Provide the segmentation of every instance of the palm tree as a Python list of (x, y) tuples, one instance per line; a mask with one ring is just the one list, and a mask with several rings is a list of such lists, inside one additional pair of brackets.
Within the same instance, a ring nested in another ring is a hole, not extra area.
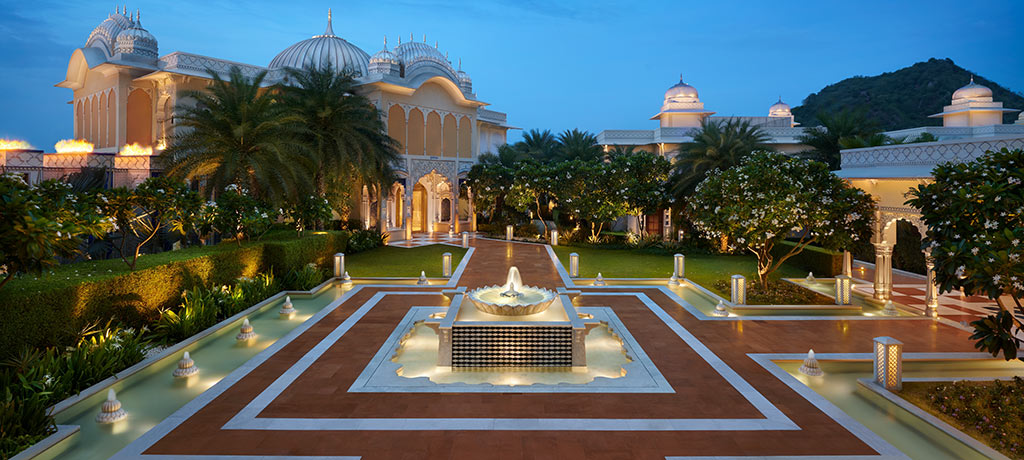
[(801, 143), (813, 149), (802, 154), (803, 157), (824, 162), (833, 170), (841, 168), (841, 159), (840, 150), (844, 148), (840, 142), (844, 139), (858, 136), (868, 139), (877, 134), (878, 130), (865, 116), (862, 112), (857, 112), (844, 110), (834, 114), (820, 113), (816, 116), (820, 126), (809, 127), (804, 130), (804, 134), (799, 137)]
[(577, 159), (585, 161), (591, 161), (603, 159), (604, 154), (601, 146), (597, 144), (597, 136), (587, 131), (581, 131), (577, 129), (563, 131), (558, 137), (560, 147), (558, 152), (557, 159), (561, 161), (567, 161)]
[(513, 147), (527, 157), (535, 159), (539, 161), (548, 161), (556, 156), (560, 146), (558, 141), (554, 135), (548, 130), (541, 131), (537, 129), (532, 129), (524, 133), (523, 140), (516, 143)]
[(500, 165), (509, 168), (514, 168), (519, 162), (529, 158), (524, 153), (507, 144), (498, 147), (498, 151), (496, 154), (492, 153), (484, 153), (478, 156), (477, 163), (484, 165)]
[(182, 91), (176, 110), (176, 133), (162, 156), (167, 159), (167, 175), (188, 179), (204, 178), (207, 182), (204, 192), (208, 197), (232, 184), (247, 187), (254, 196), (276, 204), (299, 195), (309, 188), (310, 163), (304, 160), (302, 143), (295, 142), (300, 129), (299, 118), (285, 113), (281, 105), (275, 103), (274, 96), (260, 87), (267, 72), (261, 72), (252, 78), (244, 76), (238, 66), (230, 68), (228, 80), (223, 80), (217, 73), (208, 69), (213, 81), (207, 89), (198, 91)]
[(348, 182), (326, 180), (327, 176), (350, 178), (378, 191), (378, 199), (381, 204), (385, 196), (395, 178), (395, 167), (400, 159), (397, 142), (386, 134), (386, 128), (379, 111), (367, 98), (357, 93), (355, 74), (347, 69), (338, 71), (329, 62), (319, 66), (308, 66), (303, 69), (286, 69), (292, 84), (281, 88), (280, 98), (288, 113), (301, 119), (303, 127), (299, 137), (301, 142), (307, 145), (315, 167), (314, 180), (318, 194), (324, 194), (328, 185)]
[(634, 145), (630, 145), (624, 146), (618, 145), (607, 151), (608, 158), (612, 158), (633, 155), (639, 152)]
[(703, 181), (708, 172), (717, 169), (723, 170), (739, 164), (745, 157), (758, 150), (770, 150), (770, 146), (765, 143), (771, 138), (759, 128), (751, 125), (748, 121), (732, 119), (725, 121), (704, 119), (701, 126), (693, 136), (693, 142), (682, 146), (676, 158), (675, 167), (671, 181), (673, 193), (679, 201), (690, 195), (699, 183)]
[(893, 138), (881, 133), (876, 133), (869, 135), (859, 135), (842, 138), (838, 141), (841, 149), (849, 149), (873, 147), (894, 144), (901, 144), (905, 142), (907, 138)]

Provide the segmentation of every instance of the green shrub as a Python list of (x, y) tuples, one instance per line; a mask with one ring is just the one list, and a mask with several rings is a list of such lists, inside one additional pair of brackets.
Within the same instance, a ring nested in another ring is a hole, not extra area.
[(299, 270), (292, 270), (285, 276), (283, 284), (284, 289), (291, 290), (300, 290), (307, 291), (312, 289), (322, 283), (325, 277), (325, 272), (311, 262)]
[(348, 249), (349, 253), (356, 253), (375, 248), (383, 245), (385, 241), (384, 235), (374, 230), (358, 230), (353, 232), (348, 243)]
[[(811, 272), (820, 277), (833, 277), (842, 273), (842, 262), (843, 257), (842, 252), (828, 250), (814, 246), (807, 246), (804, 250), (787, 260), (786, 263), (792, 266)], [(795, 243), (788, 241), (782, 241), (775, 246), (772, 251), (774, 257), (780, 257), (789, 252)]]
[[(199, 286), (233, 285), (239, 277), (252, 277), (261, 272), (271, 271), (282, 276), (292, 270), (299, 270), (312, 261), (320, 267), (328, 267), (333, 253), (346, 251), (349, 232), (325, 232), (294, 239), (292, 232), (269, 233), (263, 240), (236, 247), (234, 241), (219, 245), (198, 247), (143, 257), (136, 271), (129, 273), (119, 261), (87, 261), (57, 268), (60, 273), (36, 279), (25, 277), (17, 279), (0, 291), (0, 357), (27, 346), (40, 347), (73, 345), (83, 326), (91, 322), (112, 320), (138, 329), (159, 319), (162, 311), (178, 305), (185, 290)], [(92, 271), (94, 266), (111, 267), (120, 271)], [(147, 266), (147, 258), (171, 262)]]

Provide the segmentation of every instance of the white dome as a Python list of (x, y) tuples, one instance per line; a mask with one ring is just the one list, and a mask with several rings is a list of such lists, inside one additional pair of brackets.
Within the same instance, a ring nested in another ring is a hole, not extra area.
[(122, 31), (117, 35), (115, 43), (115, 53), (130, 54), (154, 59), (158, 57), (158, 43), (155, 37), (141, 26), (141, 17), (137, 12), (137, 17), (132, 23), (130, 27)]
[(450, 70), (455, 73), (450, 64), (443, 54), (436, 48), (424, 43), (412, 41), (400, 44), (394, 49), (397, 56), (407, 68), (416, 62), (425, 61), (432, 61)]
[(972, 75), (970, 82), (966, 85), (956, 90), (952, 96), (952, 102), (955, 103), (965, 100), (974, 100), (982, 98), (992, 98), (992, 91), (986, 86), (974, 83), (973, 77)]
[(787, 117), (792, 116), (791, 107), (787, 104), (782, 101), (780, 96), (778, 101), (770, 107), (769, 112), (769, 117)]
[(85, 47), (97, 47), (105, 50), (108, 56), (112, 56), (115, 52), (115, 41), (117, 36), (124, 30), (132, 26), (132, 20), (125, 14), (127, 12), (117, 11), (112, 14), (92, 31), (86, 43)]
[(317, 66), (329, 63), (336, 69), (350, 69), (356, 72), (362, 77), (368, 74), (369, 55), (358, 47), (333, 34), (331, 15), (329, 11), (327, 28), (323, 34), (299, 42), (287, 48), (277, 55), (269, 64), (270, 69), (285, 68), (289, 67), (299, 69), (311, 65)]
[(665, 100), (668, 101), (672, 100), (674, 102), (695, 102), (699, 101), (699, 96), (697, 91), (694, 87), (684, 83), (680, 75), (680, 81), (668, 89), (665, 94)]

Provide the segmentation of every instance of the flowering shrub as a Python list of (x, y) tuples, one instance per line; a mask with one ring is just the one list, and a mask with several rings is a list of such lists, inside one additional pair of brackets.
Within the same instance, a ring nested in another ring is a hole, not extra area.
[(329, 201), (325, 198), (310, 195), (307, 198), (301, 199), (280, 211), (286, 217), (292, 219), (296, 231), (301, 236), (305, 229), (313, 228), (311, 229), (322, 228), (324, 223), (330, 221), (333, 214)]
[(1012, 458), (1024, 458), (1024, 380), (1015, 376), (1012, 381), (972, 382), (961, 381), (949, 383), (906, 383), (903, 394), (908, 400), (939, 414), (948, 422)]
[(974, 322), (976, 347), (996, 356), (1001, 352), (1008, 361), (1016, 358), (1022, 342), (1018, 337), (1024, 326), (1024, 307), (1020, 304), (1024, 290), (1024, 218), (1024, 151), (1003, 149), (999, 151), (989, 151), (974, 161), (963, 163), (945, 163), (933, 169), (934, 182), (919, 186), (911, 191), (912, 197), (907, 203), (921, 210), (923, 220), (928, 228), (922, 244), (930, 251), (935, 264), (935, 280), (941, 291), (950, 291), (962, 288), (967, 295), (984, 295), (999, 302), (991, 315)]
[(59, 257), (69, 258), (78, 253), (85, 235), (101, 236), (109, 225), (91, 194), (77, 197), (70, 185), (52, 180), (43, 182), (35, 186), (29, 186), (20, 175), (6, 174), (0, 177), (0, 261), (0, 288), (20, 273), (33, 273), (39, 276), (46, 269), (57, 265)]
[[(822, 163), (797, 159), (782, 154), (758, 152), (745, 159), (740, 165), (725, 171), (712, 171), (690, 198), (694, 226), (708, 238), (714, 240), (727, 239), (731, 250), (749, 251), (757, 257), (757, 273), (762, 286), (767, 287), (768, 275), (812, 243), (831, 249), (842, 249), (870, 236), (873, 219), (874, 200), (862, 190), (852, 187), (833, 173)], [(796, 244), (779, 258), (773, 256), (772, 249), (791, 234), (798, 238)]]
[(216, 198), (217, 211), (213, 221), (216, 229), (224, 234), (233, 236), (240, 246), (242, 239), (249, 239), (254, 236), (259, 237), (269, 229), (277, 216), (271, 216), (272, 209), (267, 205), (253, 198), (246, 189), (231, 184)]
[(199, 195), (182, 182), (163, 177), (154, 177), (145, 180), (134, 189), (118, 188), (104, 191), (99, 195), (101, 211), (114, 223), (113, 233), (119, 236), (120, 242), (114, 245), (121, 259), (134, 271), (142, 247), (154, 238), (160, 230), (164, 228), (185, 235), (193, 226), (195, 216), (202, 203)]

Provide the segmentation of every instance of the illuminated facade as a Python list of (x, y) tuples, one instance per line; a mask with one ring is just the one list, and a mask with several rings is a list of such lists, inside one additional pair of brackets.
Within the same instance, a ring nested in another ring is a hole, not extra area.
[(778, 151), (785, 153), (793, 153), (807, 149), (797, 141), (803, 131), (794, 120), (790, 107), (780, 99), (768, 108), (768, 116), (714, 116), (715, 112), (708, 110), (700, 99), (696, 88), (684, 82), (681, 77), (679, 82), (672, 86), (666, 91), (661, 108), (651, 119), (659, 121), (659, 127), (652, 130), (603, 130), (598, 135), (598, 143), (605, 147), (606, 151), (618, 146), (627, 146), (673, 158), (682, 145), (693, 141), (693, 135), (705, 119), (726, 121), (731, 120), (747, 121), (753, 126), (759, 127), (770, 139), (766, 142)]
[[(140, 13), (131, 14), (119, 9), (93, 30), (84, 46), (72, 52), (64, 80), (55, 85), (73, 90), (74, 138), (93, 144), (88, 152), (46, 154), (33, 150), (5, 151), (5, 170), (26, 172), (31, 180), (51, 178), (84, 166), (117, 167), (131, 162), (132, 174), (115, 173), (111, 186), (132, 186), (159, 170), (159, 155), (175, 132), (174, 111), (183, 90), (202, 90), (212, 81), (207, 68), (224, 77), (236, 65), (248, 78), (267, 71), (263, 86), (287, 83), (286, 68), (331, 62), (335, 68), (355, 70), (360, 91), (380, 109), (389, 135), (399, 142), (403, 156), (398, 179), (378, 206), (379, 191), (365, 188), (354, 209), (366, 227), (383, 220), (393, 233), (459, 230), (459, 215), (466, 219), (462, 227), (471, 226), (469, 203), (459, 203), (458, 185), (480, 153), (490, 152), (506, 142), (507, 114), (486, 109), (487, 103), (477, 99), (470, 76), (433, 45), (411, 40), (389, 48), (387, 44), (373, 56), (334, 33), (329, 11), (325, 32), (285, 48), (266, 66), (250, 65), (178, 51), (160, 57), (157, 38), (143, 27)], [(152, 148), (153, 157), (125, 154)]]

